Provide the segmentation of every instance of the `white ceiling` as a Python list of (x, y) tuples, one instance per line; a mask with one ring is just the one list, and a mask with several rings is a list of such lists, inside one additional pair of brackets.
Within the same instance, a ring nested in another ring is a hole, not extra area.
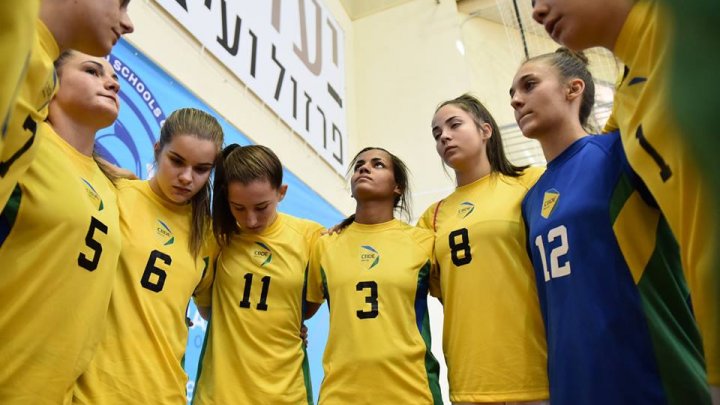
[[(340, 0), (351, 20), (356, 20), (376, 13), (411, 1), (418, 1), (416, 0)], [(425, 1), (436, 1), (434, 0), (422, 0)]]

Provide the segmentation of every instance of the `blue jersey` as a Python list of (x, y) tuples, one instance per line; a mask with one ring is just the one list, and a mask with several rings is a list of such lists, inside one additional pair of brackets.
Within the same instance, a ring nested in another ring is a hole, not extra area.
[(547, 335), (550, 396), (553, 405), (576, 404), (710, 404), (701, 340), (693, 315), (688, 291), (680, 263), (679, 249), (666, 222), (627, 163), (619, 136), (617, 132), (606, 135), (583, 137), (547, 165), (547, 170), (525, 197), (522, 205), (523, 215), (528, 228), (528, 247), (535, 272), (538, 292)]

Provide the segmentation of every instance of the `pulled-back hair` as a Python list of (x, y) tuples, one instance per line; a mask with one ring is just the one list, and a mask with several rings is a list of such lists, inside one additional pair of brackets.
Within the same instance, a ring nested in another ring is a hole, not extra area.
[[(212, 141), (219, 152), (222, 147), (224, 136), (222, 128), (216, 119), (207, 112), (193, 108), (181, 108), (170, 114), (162, 126), (155, 157), (157, 161), (159, 153), (178, 135), (189, 135), (198, 139)], [(210, 208), (210, 199), (211, 185), (209, 179), (204, 186), (191, 198), (192, 210), (191, 233), (189, 243), (189, 247), (192, 253), (197, 256), (203, 244), (205, 236), (209, 230), (211, 213)]]
[(228, 201), (228, 190), (230, 183), (239, 182), (245, 185), (255, 181), (267, 181), (275, 191), (281, 187), (283, 178), (282, 164), (277, 156), (270, 148), (260, 145), (243, 146), (236, 144), (231, 144), (224, 149), (218, 158), (215, 174), (213, 205), (213, 231), (216, 239), (221, 246), (226, 246), (233, 234), (238, 233), (239, 229), (230, 209)]
[[(383, 148), (379, 147), (366, 147), (357, 153), (351, 161), (348, 168), (347, 177), (351, 177), (356, 163), (360, 155), (366, 151), (375, 150), (379, 150), (385, 152), (389, 156), (393, 166), (393, 173), (395, 182), (401, 191), (400, 194), (395, 196), (393, 208), (405, 216), (408, 221), (411, 217), (411, 206), (409, 174), (409, 170), (405, 164), (400, 158)], [(339, 228), (342, 229), (350, 225), (356, 218), (354, 213), (339, 224)]]
[(497, 123), (489, 111), (478, 99), (471, 95), (466, 93), (456, 98), (442, 102), (435, 110), (435, 114), (443, 107), (449, 105), (456, 106), (469, 114), (472, 118), (478, 130), (484, 122), (489, 124), (492, 131), (492, 135), (489, 139), (487, 145), (487, 154), (491, 169), (491, 172), (499, 172), (505, 175), (515, 177), (519, 176), (527, 166), (515, 166), (506, 157), (499, 127)]
[(589, 132), (594, 130), (588, 125), (588, 120), (595, 102), (595, 86), (592, 74), (588, 69), (589, 61), (586, 55), (581, 51), (576, 52), (565, 47), (560, 47), (554, 52), (541, 55), (528, 59), (525, 63), (532, 61), (540, 60), (547, 61), (549, 65), (557, 69), (559, 75), (562, 80), (567, 81), (576, 78), (583, 80), (585, 87), (583, 94), (578, 118), (583, 128)]

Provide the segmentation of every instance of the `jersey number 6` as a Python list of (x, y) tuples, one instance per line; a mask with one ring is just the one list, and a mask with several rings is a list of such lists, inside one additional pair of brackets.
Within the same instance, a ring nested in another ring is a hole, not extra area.
[[(157, 250), (153, 250), (150, 255), (141, 279), (141, 286), (156, 293), (162, 291), (166, 278), (166, 272), (163, 270), (155, 266), (158, 259), (162, 260), (168, 267), (172, 262), (172, 258), (168, 255)], [(153, 282), (152, 275), (156, 276)]]

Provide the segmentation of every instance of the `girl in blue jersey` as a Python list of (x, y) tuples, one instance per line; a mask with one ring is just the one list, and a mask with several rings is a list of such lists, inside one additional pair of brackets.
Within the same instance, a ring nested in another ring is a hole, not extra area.
[(356, 201), (355, 213), (341, 223), (342, 233), (324, 236), (319, 239), (313, 253), (308, 275), (307, 300), (311, 303), (307, 315), (311, 316), (323, 301), (327, 300), (330, 320), (328, 338), (323, 358), (324, 377), (320, 391), (319, 404), (442, 404), (438, 379), (439, 366), (431, 352), (427, 298), (430, 274), (433, 264), (433, 234), (427, 230), (411, 226), (395, 218), (395, 210), (408, 212), (409, 183), (407, 169), (400, 159), (383, 149), (371, 147), (360, 151), (350, 163), (352, 196)]
[[(679, 126), (672, 109), (668, 78), (671, 71), (668, 60), (676, 27), (673, 17), (662, 0), (534, 0), (533, 5), (533, 17), (559, 43), (576, 50), (599, 46), (609, 49), (624, 65), (624, 71), (615, 89), (612, 113), (602, 132), (619, 130), (627, 160), (633, 169), (646, 185), (662, 212), (679, 244), (683, 269), (692, 297), (693, 310), (702, 336), (706, 357), (709, 382), (713, 385), (716, 403), (720, 404), (720, 258), (717, 253), (718, 239), (718, 200), (713, 201), (705, 173), (700, 169), (694, 153), (688, 146), (688, 132)], [(697, 101), (687, 108), (714, 112), (714, 106)]]
[(680, 265), (678, 246), (667, 224), (641, 181), (629, 167), (617, 132), (599, 136), (589, 136), (586, 127), (594, 100), (594, 84), (583, 55), (561, 49), (557, 52), (539, 56), (526, 61), (516, 73), (510, 92), (516, 121), (525, 136), (539, 141), (548, 162), (546, 171), (523, 200), (523, 214), (528, 230), (528, 249), (531, 255), (547, 334), (550, 398), (553, 404), (709, 404), (710, 400), (699, 333), (689, 303), (689, 296)]

